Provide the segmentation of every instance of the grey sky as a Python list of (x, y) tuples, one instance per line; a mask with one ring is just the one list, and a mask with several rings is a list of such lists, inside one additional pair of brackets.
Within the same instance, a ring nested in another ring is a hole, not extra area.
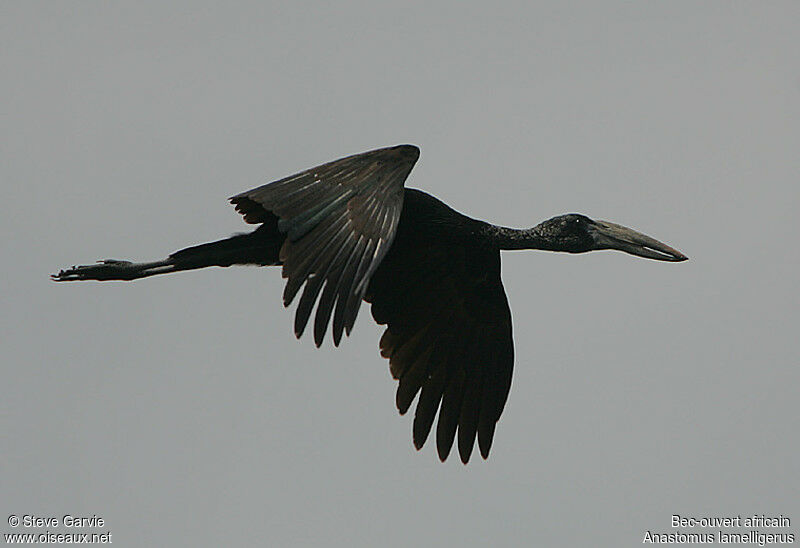
[[(5, 2), (0, 10), (0, 74), (3, 287), (0, 506), (5, 534), (7, 515), (102, 515), (117, 545), (417, 546), (421, 545), (640, 546), (645, 531), (670, 532), (670, 515), (784, 514), (800, 524), (798, 289), (796, 209), (800, 203), (800, 6), (797, 2), (319, 3)], [(278, 269), (215, 269), (126, 283), (53, 284), (46, 275), (66, 266), (106, 258), (145, 260), (247, 228), (225, 199), (233, 194), (343, 155), (405, 142), (419, 145), (423, 153), (408, 182), (472, 216), (511, 226), (530, 226), (553, 215), (572, 211), (630, 226), (675, 246), (692, 260), (671, 265), (606, 251), (577, 256), (539, 252), (504, 253), (502, 273), (514, 320), (516, 364), (512, 391), (488, 461), (440, 463), (430, 442), (419, 454), (411, 445), (411, 417), (397, 417), (388, 365), (376, 352), (380, 331), (363, 308), (352, 337), (337, 350), (292, 337), (292, 314), (280, 306), (282, 283)]]

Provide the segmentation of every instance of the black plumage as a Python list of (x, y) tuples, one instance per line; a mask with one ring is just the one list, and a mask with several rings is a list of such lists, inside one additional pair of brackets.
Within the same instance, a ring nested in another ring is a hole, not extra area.
[(295, 312), (294, 332), (301, 337), (316, 305), (313, 340), (319, 347), (330, 323), (334, 345), (353, 328), (362, 300), (371, 303), (374, 321), (387, 326), (380, 342), (381, 355), (389, 359), (391, 375), (399, 381), (395, 402), (403, 414), (419, 396), (413, 424), (413, 442), (420, 449), (430, 434), (437, 412), (436, 443), (440, 458), (445, 461), (457, 436), (458, 452), (464, 464), (470, 459), (476, 436), (482, 457), (488, 457), (495, 430), (510, 390), (514, 356), (511, 317), (500, 275), (500, 249), (541, 249), (576, 253), (599, 249), (619, 249), (635, 255), (666, 261), (683, 261), (687, 257), (662, 243), (625, 227), (575, 214), (558, 216), (527, 230), (504, 228), (469, 218), (422, 191), (404, 188), (404, 183), (419, 156), (418, 147), (403, 144), (343, 158), (234, 196), (230, 200), (248, 223), (260, 225), (255, 231), (177, 251), (162, 261), (139, 263), (113, 260), (62, 270), (52, 278), (57, 281), (94, 280), (129, 280), (182, 270), (238, 264), (281, 265), (286, 282), (283, 299), (287, 307), (303, 289)]

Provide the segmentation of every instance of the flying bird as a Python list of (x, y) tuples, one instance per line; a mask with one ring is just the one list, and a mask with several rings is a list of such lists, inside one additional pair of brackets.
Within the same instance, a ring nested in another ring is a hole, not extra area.
[(612, 249), (655, 260), (678, 262), (688, 259), (682, 253), (650, 237), (620, 225), (574, 213), (557, 216), (528, 229), (505, 228), (465, 216), (429, 194), (403, 186), (420, 153), (414, 145), (398, 145), (342, 158), (236, 195), (229, 199), (246, 223), (259, 225), (254, 231), (180, 250), (159, 261), (142, 263), (108, 259), (94, 264), (69, 268), (51, 276), (54, 281), (131, 280), (203, 267), (240, 265), (281, 266), (286, 281), (282, 302), (288, 307), (302, 290), (294, 317), (294, 333), (301, 337), (314, 312), (313, 339), (320, 347), (330, 324), (333, 343), (338, 346), (344, 333), (350, 334), (363, 300), (371, 304), (373, 320), (387, 327), (380, 340), (380, 354), (389, 360), (390, 374), (399, 382), (395, 400), (400, 413), (405, 414), (419, 393), (413, 424), (413, 444), (420, 450), (430, 434), (437, 411), (436, 442), (439, 458), (446, 460), (456, 439), (460, 459), (468, 463), (477, 437), (480, 454), (486, 459), (511, 386), (514, 353), (511, 315), (501, 279), (500, 250), (532, 249), (575, 253)]

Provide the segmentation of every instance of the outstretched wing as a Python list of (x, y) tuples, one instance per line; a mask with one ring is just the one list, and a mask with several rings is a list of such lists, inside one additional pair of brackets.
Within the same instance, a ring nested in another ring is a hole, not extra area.
[(371, 151), (343, 158), (234, 196), (230, 200), (248, 223), (264, 223), (274, 214), (279, 218), (278, 229), (287, 235), (279, 255), (283, 266), (282, 274), (287, 281), (283, 297), (285, 307), (290, 304), (301, 288), (306, 284), (295, 315), (295, 335), (301, 337), (320, 294), (314, 325), (314, 340), (319, 347), (333, 313), (333, 343), (339, 345), (343, 330), (350, 334), (370, 278), (392, 244), (403, 205), (403, 184), (419, 156), (419, 149), (411, 144)]
[(372, 315), (378, 323), (388, 325), (380, 342), (381, 354), (390, 359), (390, 372), (399, 382), (395, 401), (401, 414), (405, 413), (420, 390), (413, 426), (413, 438), (416, 448), (421, 448), (429, 435), (437, 410), (439, 414), (436, 437), (439, 457), (444, 461), (449, 454), (457, 431), (460, 459), (468, 463), (477, 436), (482, 457), (488, 457), (496, 426), (509, 393), (513, 367), (513, 343), (510, 311), (500, 277), (500, 256), (498, 250), (485, 248), (465, 242), (443, 243), (435, 238), (416, 239), (407, 246), (401, 228), (392, 250), (371, 281), (366, 300), (372, 303)]

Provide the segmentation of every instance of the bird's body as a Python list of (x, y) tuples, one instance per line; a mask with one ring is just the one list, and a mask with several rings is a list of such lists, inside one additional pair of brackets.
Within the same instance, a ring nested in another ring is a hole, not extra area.
[(381, 354), (390, 360), (390, 373), (399, 381), (396, 404), (404, 414), (419, 393), (413, 429), (415, 447), (424, 445), (438, 410), (436, 437), (440, 459), (447, 458), (457, 434), (461, 461), (468, 462), (477, 436), (482, 457), (486, 458), (511, 385), (513, 354), (511, 316), (500, 275), (500, 249), (542, 249), (577, 253), (597, 249), (617, 249), (658, 260), (682, 261), (687, 257), (660, 242), (621, 226), (575, 214), (561, 215), (524, 231), (501, 227), (462, 215), (428, 193), (402, 186), (420, 153), (413, 145), (402, 145), (346, 157), (234, 196), (231, 201), (248, 223), (261, 225), (253, 232), (180, 250), (164, 260), (148, 263), (107, 260), (95, 265), (73, 267), (53, 276), (56, 281), (91, 280), (129, 280), (182, 270), (239, 264), (280, 265), (287, 280), (283, 301), (288, 306), (302, 290), (295, 316), (295, 335), (301, 337), (314, 311), (314, 340), (319, 347), (330, 324), (334, 344), (338, 345), (344, 332), (350, 333), (362, 300), (371, 303), (374, 320), (388, 326), (380, 342)]

